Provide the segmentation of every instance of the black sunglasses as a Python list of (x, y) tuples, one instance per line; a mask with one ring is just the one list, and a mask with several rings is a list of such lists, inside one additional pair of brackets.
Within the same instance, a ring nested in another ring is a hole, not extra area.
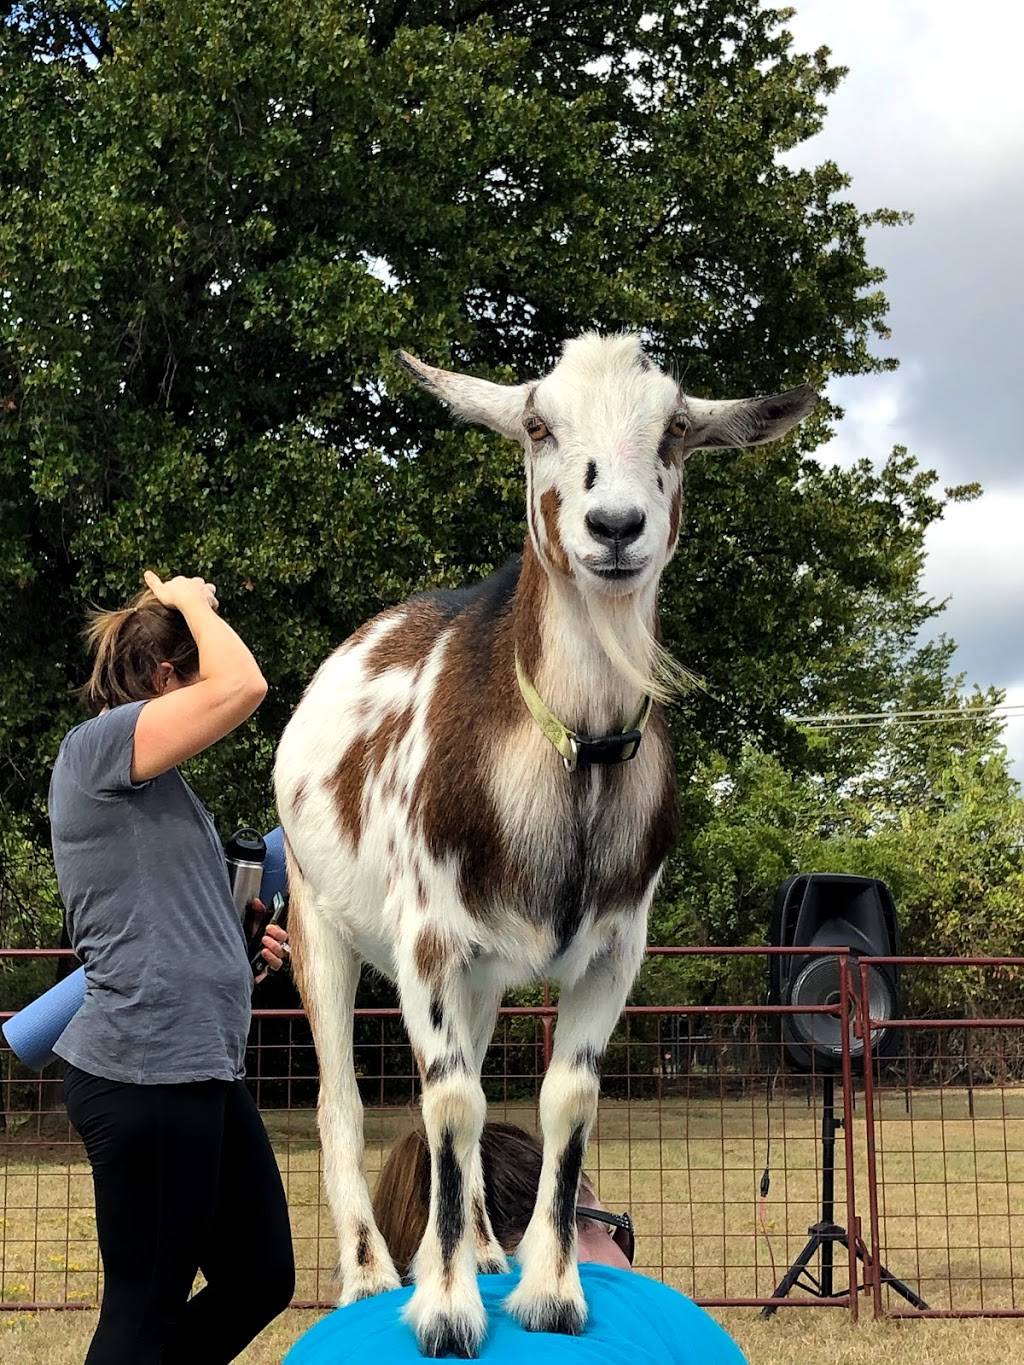
[(635, 1250), (635, 1236), (634, 1227), (629, 1213), (615, 1214), (602, 1210), (577, 1206), (576, 1211), (577, 1218), (584, 1218), (610, 1225), (615, 1230), (611, 1235), (614, 1242), (624, 1254), (630, 1265), (633, 1265)]

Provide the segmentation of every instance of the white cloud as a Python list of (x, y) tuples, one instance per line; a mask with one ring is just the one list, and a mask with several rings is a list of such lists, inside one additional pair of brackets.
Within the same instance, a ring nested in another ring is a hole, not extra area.
[[(1024, 714), (1008, 718), (1003, 737), (1016, 774), (1020, 779), (1024, 774)], [(1024, 705), (1024, 680), (1013, 684), (1007, 688), (1006, 702), (1017, 705)]]
[[(936, 598), (952, 598), (933, 628), (951, 635), (959, 644), (952, 666), (967, 673), (968, 682), (1002, 687), (1010, 703), (1024, 703), (1024, 631), (1020, 628), (1024, 613), (1024, 490), (1005, 490), (985, 495), (976, 502), (951, 506), (942, 520), (931, 527), (927, 535), (928, 558), (925, 574), (925, 590)], [(1024, 780), (1024, 716), (1009, 719), (1004, 738), (1018, 777)]]
[(800, 163), (814, 161), (825, 144), (843, 168), (853, 173), (856, 197), (891, 201), (892, 206), (913, 208), (923, 197), (967, 195), (984, 182), (1002, 178), (1019, 159), (1024, 118), (1024, 85), (1020, 73), (1020, 51), (1024, 41), (1024, 7), (999, 0), (976, 0), (968, 8), (959, 0), (796, 0), (796, 13), (788, 24), (798, 47), (808, 52), (826, 44), (835, 60), (851, 70), (831, 101), (825, 134), (799, 149)]
[(906, 438), (905, 414), (908, 390), (912, 381), (913, 367), (906, 367), (867, 379), (860, 377), (833, 380), (828, 386), (828, 397), (843, 409), (844, 415), (837, 425), (834, 438), (815, 452), (816, 458), (847, 467), (864, 458), (880, 464), (895, 445), (903, 443)]
[[(913, 212), (912, 227), (870, 230), (868, 260), (886, 268), (892, 342), (876, 345), (877, 353), (900, 357), (899, 372), (834, 380), (829, 395), (847, 411), (833, 442), (819, 453), (844, 465), (864, 456), (880, 463), (895, 444), (904, 445), (947, 484), (978, 478), (988, 491), (974, 504), (952, 506), (928, 534), (925, 591), (951, 603), (935, 625), (959, 644), (953, 665), (975, 683), (1005, 687), (1009, 700), (1024, 701), (1024, 456), (1019, 409), (1024, 272), (1018, 263), (1024, 234), (1024, 86), (1019, 63), (1024, 40), (1024, 5), (978, 0), (967, 8), (959, 0), (794, 0), (797, 12), (787, 23), (801, 51), (825, 45), (850, 72), (831, 98), (823, 131), (785, 158), (792, 165), (813, 165), (830, 158), (852, 177), (850, 195), (864, 211), (883, 205)], [(1006, 742), (1024, 777), (1024, 718), (1008, 724)]]
[(972, 502), (948, 506), (942, 520), (930, 527), (926, 537), (929, 556), (925, 574), (926, 589), (938, 597), (952, 591), (955, 598), (970, 598), (976, 610), (986, 601), (1004, 610), (1008, 607), (1018, 610), (1024, 607), (1024, 555), (1021, 548), (1024, 531), (1024, 490), (1015, 489), (989, 493)]

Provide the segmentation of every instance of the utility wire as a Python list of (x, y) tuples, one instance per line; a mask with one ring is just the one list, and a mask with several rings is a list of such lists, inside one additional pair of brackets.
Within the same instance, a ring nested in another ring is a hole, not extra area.
[(1000, 703), (983, 706), (953, 707), (936, 707), (913, 710), (900, 710), (847, 713), (827, 713), (819, 715), (792, 715), (785, 717), (793, 723), (804, 724), (873, 721), (885, 721), (895, 719), (927, 717), (954, 717), (977, 716), (985, 717), (995, 714), (1024, 713), (1024, 702), (1018, 703)]
[[(894, 723), (906, 728), (922, 728), (928, 725), (948, 725), (955, 722), (955, 716), (944, 718), (914, 719), (903, 720), (896, 718), (894, 722), (884, 721), (846, 722), (831, 724), (823, 722), (815, 725), (807, 725), (806, 728), (814, 732), (831, 732), (836, 731), (879, 728), (889, 723)], [(978, 717), (968, 717), (973, 720), (981, 719)], [(1016, 717), (1007, 717), (1011, 719)]]

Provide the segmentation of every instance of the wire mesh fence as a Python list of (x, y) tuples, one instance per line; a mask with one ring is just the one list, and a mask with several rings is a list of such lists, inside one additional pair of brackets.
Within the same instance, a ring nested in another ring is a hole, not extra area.
[[(885, 1262), (894, 1274), (913, 1283), (928, 1307), (910, 1306), (884, 1282), (872, 1286), (877, 1311), (899, 1316), (1024, 1316), (1024, 1088), (1021, 1065), (1024, 1018), (959, 1017), (942, 1019), (906, 1018), (889, 1022), (893, 1044), (867, 1067), (865, 1131), (869, 1163), (870, 1240), (875, 1258)], [(941, 977), (954, 969), (1017, 976), (1024, 986), (1024, 959), (894, 957), (862, 959), (857, 968), (862, 974), (881, 961), (898, 965), (905, 976), (913, 974), (912, 991), (917, 998), (943, 995)]]
[[(1024, 1090), (1011, 1063), (1024, 1021), (1005, 1020), (980, 1029), (928, 1019), (900, 1031), (910, 1044), (854, 1075), (847, 1047), (840, 1070), (795, 1071), (778, 1028), (783, 1015), (811, 1010), (743, 1003), (631, 1006), (621, 1019), (602, 1066), (602, 1097), (587, 1160), (588, 1172), (605, 1206), (630, 1211), (637, 1229), (637, 1266), (710, 1306), (764, 1305), (822, 1217), (822, 1100), (831, 1077), (839, 1122), (834, 1165), (834, 1219), (848, 1231), (852, 1252), (836, 1242), (834, 1282), (822, 1297), (821, 1269), (813, 1262), (784, 1305), (825, 1304), (856, 1310), (862, 1288), (879, 1312), (906, 1312), (876, 1270), (882, 1260), (922, 1296), (931, 1311), (1024, 1312)], [(4, 1125), (0, 1138), (0, 1309), (97, 1304), (101, 1285), (88, 1163), (64, 1112), (60, 1076), (29, 1074), (5, 1048), (0, 1054)], [(308, 1025), (299, 1009), (255, 1010), (247, 1063), (248, 1077), (277, 1154), (289, 1198), (297, 1265), (296, 1304), (329, 1306), (336, 1298), (334, 1232), (322, 1189), (316, 1121), (317, 1064)], [(372, 1184), (394, 1141), (418, 1122), (419, 1078), (397, 1008), (357, 1011), (355, 1061), (365, 1110), (366, 1166)], [(489, 1116), (537, 1130), (537, 1100), (551, 1046), (558, 1006), (545, 1003), (502, 1010), (483, 1072)], [(852, 968), (848, 997), (817, 1009), (847, 1018), (845, 1034), (866, 1026)], [(861, 1221), (866, 1229), (862, 1269), (855, 1262)], [(685, 950), (712, 959), (730, 950)]]

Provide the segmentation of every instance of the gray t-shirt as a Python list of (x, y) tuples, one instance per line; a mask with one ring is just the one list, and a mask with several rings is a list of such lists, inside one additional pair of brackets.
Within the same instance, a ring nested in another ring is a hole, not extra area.
[(252, 986), (243, 930), (233, 903), (223, 851), (211, 816), (175, 768), (141, 784), (130, 779), (135, 726), (144, 701), (121, 705), (73, 728), (63, 740), (51, 779), (49, 798), (53, 853), (71, 941), (86, 970), (87, 988), (84, 1004), (63, 1033), (53, 1051), (80, 1069), (109, 1080), (146, 1084), (237, 1079), (243, 1075)]

